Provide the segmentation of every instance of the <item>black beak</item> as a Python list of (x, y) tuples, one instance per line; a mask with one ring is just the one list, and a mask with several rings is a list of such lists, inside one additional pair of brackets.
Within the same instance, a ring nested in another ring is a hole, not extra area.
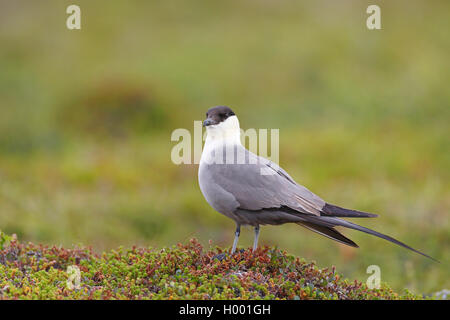
[(203, 127), (206, 127), (210, 125), (214, 125), (215, 124), (214, 120), (213, 120), (209, 118), (207, 118), (207, 119), (203, 121)]

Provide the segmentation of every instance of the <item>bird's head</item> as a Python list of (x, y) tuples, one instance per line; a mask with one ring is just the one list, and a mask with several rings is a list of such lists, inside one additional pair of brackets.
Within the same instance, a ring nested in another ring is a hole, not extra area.
[(225, 106), (217, 106), (209, 109), (206, 113), (206, 118), (203, 122), (203, 126), (206, 127), (208, 135), (209, 136), (216, 139), (240, 139), (240, 127), (238, 118), (235, 114), (229, 107)]

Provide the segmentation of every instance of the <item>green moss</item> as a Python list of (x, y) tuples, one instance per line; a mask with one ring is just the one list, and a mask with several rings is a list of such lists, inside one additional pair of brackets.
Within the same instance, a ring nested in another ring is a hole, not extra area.
[[(220, 248), (206, 250), (193, 238), (189, 243), (161, 249), (136, 247), (129, 249), (120, 248), (98, 255), (89, 248), (76, 248), (72, 249), (20, 243), (15, 237), (8, 237), (2, 233), (2, 245), (0, 252), (0, 298), (7, 299), (325, 299), (421, 299), (407, 290), (403, 296), (394, 292), (384, 283), (380, 289), (371, 290), (358, 281), (351, 282), (342, 278), (334, 269), (320, 269), (313, 263), (306, 262), (275, 248), (266, 247), (260, 248), (254, 253), (249, 250), (243, 250), (233, 255), (226, 254), (219, 259), (217, 255), (223, 252)], [(76, 266), (79, 271), (79, 277), (71, 278), (67, 270), (69, 266)], [(69, 289), (66, 281), (71, 281), (74, 289)]]

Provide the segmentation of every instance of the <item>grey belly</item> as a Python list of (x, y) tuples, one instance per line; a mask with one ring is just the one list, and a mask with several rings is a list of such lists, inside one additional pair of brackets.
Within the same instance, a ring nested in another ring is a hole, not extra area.
[(221, 186), (214, 182), (211, 176), (207, 166), (200, 165), (199, 172), (199, 185), (202, 193), (206, 200), (214, 209), (220, 213), (233, 219), (236, 221), (237, 217), (233, 213), (239, 206), (239, 204), (231, 193), (222, 188)]

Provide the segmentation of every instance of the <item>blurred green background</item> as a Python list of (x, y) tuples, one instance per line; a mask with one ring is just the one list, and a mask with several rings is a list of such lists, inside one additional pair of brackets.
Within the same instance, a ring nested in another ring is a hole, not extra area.
[[(418, 293), (430, 293), (450, 287), (448, 256), (450, 245), (449, 211), (450, 207), (450, 131), (450, 61), (450, 1), (377, 1), (381, 8), (382, 30), (369, 31), (366, 27), (368, 1), (147, 1), (0, 1), (0, 230), (17, 234), (20, 240), (55, 245), (89, 244), (98, 251), (124, 245), (167, 246), (196, 237), (205, 245), (231, 246), (235, 223), (212, 210), (203, 198), (197, 182), (197, 165), (174, 165), (170, 159), (172, 131), (177, 128), (193, 129), (193, 120), (203, 120), (206, 109), (215, 105), (229, 105), (238, 115), (243, 128), (280, 128), (280, 164), (299, 182), (331, 203), (380, 214), (379, 218), (355, 221), (393, 236), (442, 261), (438, 264), (383, 240), (351, 230), (344, 233), (360, 245), (360, 249), (346, 247), (295, 225), (262, 228), (260, 244), (275, 245), (293, 254), (315, 261), (322, 267), (334, 265), (347, 277), (367, 280), (366, 268), (373, 264), (381, 266), (381, 279), (398, 290), (406, 287)], [(66, 29), (66, 6), (75, 3), (81, 7), (82, 30)], [(247, 248), (252, 245), (253, 231), (245, 227), (239, 244)]]

